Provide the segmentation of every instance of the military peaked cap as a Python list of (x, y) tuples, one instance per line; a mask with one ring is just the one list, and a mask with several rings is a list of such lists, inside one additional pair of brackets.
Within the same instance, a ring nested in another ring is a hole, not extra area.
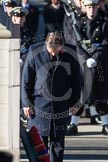
[(12, 8), (12, 10), (10, 12), (10, 16), (15, 16), (19, 17), (26, 16), (28, 14), (28, 10), (26, 8), (20, 7), (16, 7)]
[(93, 6), (98, 4), (99, 0), (83, 0), (85, 6)]
[(17, 4), (15, 0), (4, 0), (4, 5), (7, 6), (16, 6)]

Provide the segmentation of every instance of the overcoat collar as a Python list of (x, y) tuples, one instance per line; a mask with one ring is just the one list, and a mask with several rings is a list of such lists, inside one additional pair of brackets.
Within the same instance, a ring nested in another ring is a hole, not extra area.
[[(42, 53), (45, 60), (45, 62), (51, 62), (50, 55), (47, 49), (46, 44), (45, 42), (43, 45), (42, 52), (44, 53)], [(64, 51), (59, 51), (61, 52), (57, 55), (59, 56), (58, 59), (58, 64), (57, 64), (58, 66), (61, 62), (63, 58), (62, 56), (63, 52)]]

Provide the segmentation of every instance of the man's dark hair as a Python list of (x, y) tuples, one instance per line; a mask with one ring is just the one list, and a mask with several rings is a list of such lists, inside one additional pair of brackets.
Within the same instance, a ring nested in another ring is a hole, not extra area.
[(46, 38), (47, 46), (48, 44), (49, 48), (54, 49), (59, 48), (57, 47), (63, 46), (65, 42), (64, 39), (63, 32), (57, 31), (53, 32), (48, 33), (47, 37)]

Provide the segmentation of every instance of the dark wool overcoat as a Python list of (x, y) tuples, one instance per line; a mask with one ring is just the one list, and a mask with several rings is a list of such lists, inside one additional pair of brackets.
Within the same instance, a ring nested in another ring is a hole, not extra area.
[[(41, 43), (41, 44), (31, 46), (25, 64), (22, 79), (22, 99), (23, 107), (34, 107), (35, 109), (35, 118), (33, 119), (29, 119), (29, 126), (33, 125), (33, 124), (37, 127), (39, 131), (42, 136), (45, 136), (49, 135), (51, 129), (53, 130), (55, 135), (59, 135), (65, 133), (66, 126), (67, 122), (68, 112), (69, 107), (70, 107), (74, 106), (80, 97), (80, 74), (79, 65), (75, 57), (73, 56), (76, 56), (76, 51), (72, 49), (69, 47), (64, 46), (63, 48), (57, 56), (53, 62), (51, 55), (47, 52), (46, 44)], [(50, 128), (51, 124), (53, 126)]]

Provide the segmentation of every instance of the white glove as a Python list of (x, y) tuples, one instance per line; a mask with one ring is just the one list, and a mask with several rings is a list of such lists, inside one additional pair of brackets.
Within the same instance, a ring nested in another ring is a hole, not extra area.
[(96, 67), (97, 66), (97, 62), (92, 58), (89, 58), (86, 62), (87, 66), (90, 68)]
[(19, 61), (21, 67), (24, 63), (22, 59), (21, 59)]

